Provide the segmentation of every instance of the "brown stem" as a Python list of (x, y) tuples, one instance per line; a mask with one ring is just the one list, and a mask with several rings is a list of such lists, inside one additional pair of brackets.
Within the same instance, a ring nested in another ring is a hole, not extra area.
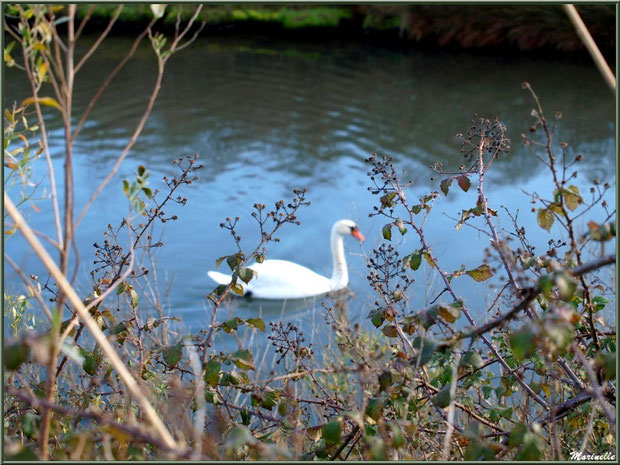
[[(124, 5), (120, 4), (115, 11), (114, 15), (110, 20), (106, 28), (87, 52), (80, 60), (75, 67), (74, 72), (76, 75), (81, 68), (92, 54), (94, 53), (99, 46), (107, 36), (110, 31), (118, 18), (122, 10)], [(83, 21), (80, 27), (80, 32), (82, 27)]]
[(155, 17), (147, 26), (142, 33), (137, 36), (125, 57), (121, 60), (114, 70), (110, 73), (94, 95), (90, 101), (86, 109), (82, 115), (73, 133), (72, 138), (74, 141), (81, 130), (92, 110), (95, 104), (113, 79), (133, 56), (138, 46), (142, 40), (147, 34), (147, 32), (153, 25), (156, 21)]
[(164, 66), (160, 64), (155, 84), (144, 113), (130, 140), (125, 147), (123, 151), (116, 161), (112, 169), (96, 189), (88, 200), (74, 224), (74, 228), (79, 224), (94, 201), (99, 195), (108, 183), (114, 178), (122, 163), (135, 144), (145, 125), (153, 108), (154, 104), (160, 90), (163, 77)]
[(176, 447), (175, 441), (172, 437), (136, 380), (102, 331), (97, 323), (85, 308), (83, 302), (33, 233), (30, 228), (5, 192), (4, 197), (4, 205), (7, 212), (19, 226), (22, 233), (35, 253), (39, 257), (58, 284), (59, 288), (64, 292), (83, 322), (89, 330), (100, 347), (118, 373), (128, 389), (142, 407), (145, 415), (159, 434), (162, 440), (168, 444), (171, 448)]
[[(170, 447), (166, 442), (144, 430), (144, 429), (138, 426), (131, 426), (120, 423), (115, 419), (101, 414), (93, 410), (80, 410), (65, 407), (46, 400), (41, 399), (33, 395), (33, 393), (29, 394), (21, 390), (12, 390), (9, 392), (36, 409), (43, 408), (52, 410), (63, 416), (80, 419), (93, 419), (99, 424), (111, 427), (126, 434), (134, 440), (155, 445), (162, 450), (171, 452), (180, 458), (190, 456), (194, 451), (191, 449), (179, 449), (175, 447)], [(209, 457), (202, 457), (201, 460), (209, 460)]]

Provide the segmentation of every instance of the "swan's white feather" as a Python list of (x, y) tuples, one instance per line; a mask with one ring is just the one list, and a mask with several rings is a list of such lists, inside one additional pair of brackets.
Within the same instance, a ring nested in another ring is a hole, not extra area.
[(252, 279), (246, 287), (253, 297), (259, 298), (286, 299), (303, 298), (326, 293), (333, 290), (331, 280), (314, 272), (308, 268), (289, 261), (271, 259), (260, 263), (256, 263), (248, 267), (256, 272), (256, 276)]
[[(248, 266), (257, 273), (248, 284), (238, 280), (245, 293), (250, 292), (251, 297), (271, 299), (292, 299), (309, 297), (330, 292), (333, 288), (331, 280), (314, 272), (308, 268), (289, 261), (272, 259), (259, 263)], [(227, 285), (231, 280), (231, 276), (215, 271), (207, 271), (208, 276), (217, 283)]]
[[(348, 284), (348, 276), (343, 245), (343, 236), (351, 234), (363, 242), (364, 239), (355, 223), (349, 220), (340, 220), (333, 225), (331, 236), (331, 249), (334, 265), (331, 279), (321, 275), (305, 267), (290, 261), (273, 259), (267, 260), (262, 263), (254, 263), (248, 267), (255, 271), (255, 275), (247, 285), (238, 279), (238, 284), (242, 286), (245, 294), (256, 298), (269, 299), (296, 299), (316, 296), (343, 289)], [(227, 285), (231, 280), (231, 276), (215, 271), (208, 271), (208, 276), (217, 283)]]

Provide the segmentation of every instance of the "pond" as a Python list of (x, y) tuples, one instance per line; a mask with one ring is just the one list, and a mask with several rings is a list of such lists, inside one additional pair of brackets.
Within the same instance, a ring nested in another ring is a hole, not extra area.
[[(311, 205), (299, 211), (300, 226), (284, 226), (279, 243), (270, 245), (267, 257), (291, 260), (330, 276), (329, 230), (336, 220), (349, 217), (358, 223), (367, 240), (360, 246), (353, 238), (345, 241), (350, 277), (349, 320), (367, 326), (368, 305), (376, 300), (367, 281), (366, 256), (383, 242), (381, 230), (386, 221), (368, 215), (378, 200), (369, 193), (366, 158), (373, 153), (389, 155), (414, 183), (406, 195), (413, 199), (439, 189), (440, 178), (428, 168), (436, 160), (452, 171), (463, 162), (455, 133), (466, 133), (473, 115), (500, 119), (508, 128), (513, 150), (494, 165), (487, 178), (486, 193), (499, 214), (498, 225), (511, 231), (510, 220), (500, 205), (516, 213), (542, 254), (550, 235), (539, 227), (524, 190), (551, 196), (550, 177), (525, 149), (518, 136), (530, 128), (531, 97), (520, 85), (529, 80), (549, 115), (562, 111), (559, 140), (566, 141), (572, 154), (584, 154), (576, 184), (586, 193), (595, 178), (615, 184), (615, 99), (590, 61), (565, 61), (556, 57), (542, 58), (389, 49), (370, 45), (334, 41), (294, 42), (258, 36), (235, 38), (204, 37), (170, 60), (161, 92), (144, 132), (118, 173), (86, 215), (76, 234), (81, 263), (76, 286), (87, 293), (95, 242), (101, 241), (107, 224), (119, 225), (129, 206), (122, 190), (122, 179), (133, 179), (140, 164), (151, 172), (150, 187), (163, 190), (162, 176), (174, 175), (173, 159), (197, 152), (204, 167), (197, 182), (184, 190), (188, 205), (165, 211), (180, 218), (157, 227), (165, 246), (155, 252), (158, 284), (163, 295), (169, 288), (167, 312), (181, 319), (180, 330), (195, 332), (208, 327), (210, 317), (205, 297), (214, 287), (205, 272), (215, 268), (216, 258), (236, 251), (233, 239), (218, 225), (228, 216), (241, 218), (238, 229), (245, 250), (252, 250), (259, 239), (258, 227), (250, 215), (256, 201), (271, 206), (278, 200), (291, 198), (293, 188), (306, 187)], [(77, 213), (127, 143), (142, 113), (155, 76), (155, 59), (146, 44), (104, 94), (74, 147)], [(483, 264), (488, 239), (470, 227), (454, 228), (462, 209), (475, 206), (476, 189), (464, 193), (453, 187), (447, 197), (440, 196), (425, 226), (426, 236), (446, 271)], [(319, 346), (326, 331), (321, 300), (286, 302), (237, 299), (228, 311), (239, 317), (261, 316), (267, 321), (296, 321)], [(130, 38), (117, 37), (108, 39), (77, 76), (74, 114), (79, 115), (104, 78), (131, 45)], [(417, 272), (408, 298), (412, 310), (424, 308), (442, 289), (424, 263)], [(495, 293), (463, 276), (453, 282), (481, 323), (489, 317), (484, 309)], [(46, 275), (37, 258), (28, 253), (23, 239), (17, 234), (6, 242), (7, 253), (29, 274)], [(26, 206), (24, 214), (33, 227), (53, 236), (50, 201), (35, 201), (40, 213)], [(57, 116), (49, 115), (50, 141), (59, 183), (62, 179), (63, 134)], [(25, 97), (27, 88), (22, 75), (11, 68), (6, 74), (6, 102)], [(420, 246), (411, 232), (393, 239), (403, 255)], [(21, 281), (6, 264), (5, 289), (20, 292)], [(42, 179), (41, 190), (48, 186), (43, 162), (36, 167), (36, 179)]]

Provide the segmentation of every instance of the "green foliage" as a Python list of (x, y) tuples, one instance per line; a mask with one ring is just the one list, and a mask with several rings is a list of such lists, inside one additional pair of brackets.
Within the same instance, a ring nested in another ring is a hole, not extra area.
[(123, 180), (123, 192), (129, 200), (130, 210), (138, 214), (144, 214), (145, 203), (141, 198), (143, 194), (146, 198), (151, 199), (153, 195), (153, 193), (148, 184), (147, 178), (151, 175), (143, 165), (140, 165), (137, 170), (137, 177), (130, 183), (127, 179)]
[[(577, 449), (586, 431), (593, 451), (607, 450), (614, 441), (612, 424), (591, 393), (594, 379), (610, 399), (615, 394), (616, 358), (615, 331), (606, 331), (605, 310), (613, 300), (599, 281), (580, 279), (589, 240), (601, 248), (616, 235), (611, 216), (600, 223), (589, 222), (585, 234), (578, 235), (567, 226), (589, 208), (577, 187), (565, 182), (550, 188), (552, 199), (535, 199), (537, 223), (550, 233), (563, 227), (568, 237), (563, 259), (555, 249), (537, 257), (514, 221), (520, 250), (494, 239), (494, 248), (477, 268), (446, 272), (423, 231), (435, 201), (443, 201), (438, 192), (430, 192), (409, 206), (406, 189), (389, 159), (374, 156), (371, 174), (378, 203), (372, 215), (385, 215), (381, 235), (390, 242), (395, 231), (420, 242), (408, 248), (409, 255), (399, 255), (394, 244), (384, 244), (373, 256), (371, 285), (376, 294), (368, 303), (368, 322), (350, 326), (340, 303), (324, 306), (330, 341), (317, 355), (300, 327), (240, 316), (233, 307), (222, 317), (223, 300), (232, 292), (243, 296), (243, 286), (256, 277), (249, 260), (263, 261), (265, 246), (280, 225), (297, 222), (296, 208), (308, 204), (299, 190), (291, 205), (280, 200), (269, 214), (257, 203), (252, 216), (259, 223), (260, 242), (253, 252), (243, 252), (233, 219), (221, 224), (233, 237), (237, 250), (217, 259), (217, 267), (225, 261), (232, 274), (232, 284), (217, 286), (206, 298), (213, 319), (207, 326), (181, 334), (170, 326), (157, 293), (137, 292), (151, 287), (146, 267), (137, 267), (119, 283), (129, 255), (123, 251), (114, 228), (108, 227), (104, 246), (95, 245), (97, 259), (86, 304), (118, 284), (115, 291), (89, 310), (93, 318), (140, 381), (140, 387), (179, 443), (178, 450), (167, 450), (153, 425), (143, 425), (144, 413), (81, 322), (69, 319), (54, 307), (50, 327), (40, 334), (27, 332), (34, 288), (27, 296), (4, 295), (12, 340), (3, 348), (6, 374), (5, 431), (7, 458), (35, 460), (43, 438), (48, 440), (52, 459), (84, 459), (151, 460), (163, 457), (238, 460), (439, 460), (444, 451), (446, 409), (453, 404), (456, 429), (445, 451), (449, 459), (484, 460), (546, 460), (557, 456), (548, 432), (552, 426), (562, 448)], [(276, 21), (288, 28), (334, 25), (353, 14), (351, 8), (220, 5), (202, 10), (201, 17), (217, 21)], [(24, 109), (39, 104), (54, 112), (63, 106), (51, 97), (42, 96), (5, 113), (5, 166), (10, 180), (24, 177), (42, 151), (29, 138), (36, 137), (38, 128), (27, 121)], [(50, 71), (40, 55), (49, 51), (51, 36), (44, 28), (23, 26), (44, 20), (45, 6), (9, 7), (8, 14), (25, 15), (19, 34), (32, 53), (34, 84), (48, 83)], [(167, 222), (150, 186), (147, 167), (140, 165), (134, 179), (121, 183), (132, 213)], [(466, 282), (481, 289), (486, 280), (506, 285), (487, 310), (485, 329), (451, 285), (464, 273), (473, 279)], [(146, 4), (124, 7), (120, 18), (150, 19), (154, 14), (170, 25), (192, 12), (182, 5), (154, 6)], [(439, 189), (446, 197), (454, 180), (459, 188), (450, 195), (468, 192), (477, 169), (491, 166), (485, 156), (439, 182)], [(483, 194), (481, 176), (476, 206), (462, 211), (457, 230), (465, 223), (491, 224), (498, 214)], [(497, 149), (507, 149), (500, 123), (497, 135), (475, 130), (468, 140), (494, 161)], [(428, 288), (430, 305), (412, 293), (410, 286), (421, 273), (422, 256), (429, 266), (422, 270), (438, 278), (439, 289)], [(173, 51), (165, 35), (151, 31), (149, 37), (160, 63)], [(149, 250), (152, 229), (122, 223), (136, 234), (135, 250)], [(518, 285), (493, 274), (497, 261), (518, 275)], [(36, 403), (42, 398), (57, 405), (51, 421), (45, 426), (47, 410)], [(14, 41), (4, 49), (7, 66), (17, 66)], [(270, 341), (265, 353), (256, 350), (253, 337)], [(592, 377), (575, 353), (580, 349), (595, 372)], [(112, 11), (108, 5), (94, 5), (92, 11), (103, 15)], [(51, 392), (47, 383), (51, 371), (59, 376)], [(576, 406), (569, 401), (585, 394), (591, 395)], [(542, 111), (536, 109), (536, 127), (543, 125)], [(172, 196), (177, 179), (165, 180)], [(66, 7), (59, 7), (58, 25), (66, 16)], [(474, 329), (460, 327), (462, 315)], [(79, 5), (79, 16), (84, 17), (88, 6)], [(567, 414), (551, 421), (549, 412)], [(50, 365), (50, 352), (60, 354)], [(182, 180), (193, 170), (184, 168)], [(56, 297), (50, 286), (44, 291)]]

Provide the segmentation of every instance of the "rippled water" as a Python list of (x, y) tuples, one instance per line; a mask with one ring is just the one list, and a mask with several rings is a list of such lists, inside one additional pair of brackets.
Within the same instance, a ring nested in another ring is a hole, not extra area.
[[(407, 197), (414, 198), (439, 188), (439, 180), (427, 166), (441, 160), (448, 169), (462, 164), (455, 133), (466, 132), (473, 114), (499, 118), (507, 125), (514, 144), (511, 154), (498, 162), (488, 177), (486, 192), (495, 208), (521, 209), (520, 219), (542, 250), (549, 236), (537, 226), (523, 189), (550, 196), (549, 178), (520, 144), (519, 133), (529, 130), (531, 101), (520, 85), (524, 79), (532, 83), (549, 115), (561, 109), (560, 139), (569, 143), (572, 151), (585, 155), (578, 182), (585, 191), (594, 177), (615, 181), (615, 102), (593, 65), (553, 59), (392, 50), (365, 45), (335, 42), (293, 43), (263, 37), (236, 39), (203, 38), (171, 59), (159, 98), (144, 133), (114, 180), (100, 196), (80, 226), (76, 237), (82, 262), (78, 282), (83, 291), (88, 288), (94, 241), (100, 241), (107, 223), (119, 224), (128, 207), (121, 189), (121, 179), (131, 177), (140, 163), (151, 171), (151, 187), (162, 188), (161, 176), (175, 173), (170, 161), (185, 154), (199, 153), (205, 167), (198, 182), (183, 191), (190, 201), (185, 208), (173, 208), (166, 212), (180, 217), (160, 228), (165, 246), (156, 253), (161, 290), (171, 283), (168, 312), (183, 319), (183, 325), (193, 331), (207, 327), (209, 320), (204, 297), (213, 287), (205, 272), (214, 268), (216, 257), (235, 251), (233, 240), (218, 226), (226, 216), (241, 216), (239, 231), (248, 250), (256, 243), (259, 234), (250, 214), (255, 201), (270, 205), (282, 198), (287, 199), (294, 187), (307, 187), (311, 205), (300, 212), (301, 226), (284, 227), (280, 243), (270, 246), (269, 257), (293, 260), (329, 276), (330, 272), (329, 230), (336, 219), (351, 218), (358, 222), (367, 239), (362, 248), (353, 240), (346, 241), (353, 296), (349, 301), (349, 320), (364, 322), (368, 303), (375, 300), (366, 281), (365, 255), (381, 243), (382, 220), (368, 217), (376, 200), (368, 192), (366, 157), (375, 152), (390, 155), (414, 183)], [(76, 211), (80, 211), (95, 186), (110, 168), (135, 128), (155, 77), (155, 62), (149, 47), (144, 47), (107, 91), (75, 145)], [(485, 238), (466, 226), (457, 232), (454, 227), (461, 210), (475, 205), (476, 192), (458, 193), (453, 189), (446, 199), (442, 195), (426, 225), (426, 235), (447, 271), (482, 264)], [(300, 321), (312, 334), (321, 334), (325, 325), (319, 302), (268, 302), (237, 300), (233, 311), (240, 316), (261, 314), (268, 320)], [(129, 39), (112, 38), (93, 56), (76, 80), (75, 115), (85, 108), (89, 98), (130, 45)], [(411, 309), (420, 309), (441, 290), (422, 265), (410, 296)], [(24, 253), (24, 241), (16, 236), (5, 243), (8, 253), (29, 273), (44, 275), (37, 259)], [(484, 288), (463, 277), (453, 283), (483, 320)], [(50, 202), (37, 201), (42, 214), (26, 207), (25, 214), (34, 226), (53, 235)], [(50, 136), (59, 182), (61, 178), (62, 135), (58, 119), (51, 115)], [(19, 72), (7, 71), (6, 99), (22, 98), (26, 91)], [(411, 232), (396, 241), (405, 255), (419, 245)], [(6, 289), (19, 289), (20, 281), (6, 265)], [(503, 213), (498, 220), (501, 227), (511, 227)], [(45, 174), (43, 163), (35, 171), (40, 178)]]

